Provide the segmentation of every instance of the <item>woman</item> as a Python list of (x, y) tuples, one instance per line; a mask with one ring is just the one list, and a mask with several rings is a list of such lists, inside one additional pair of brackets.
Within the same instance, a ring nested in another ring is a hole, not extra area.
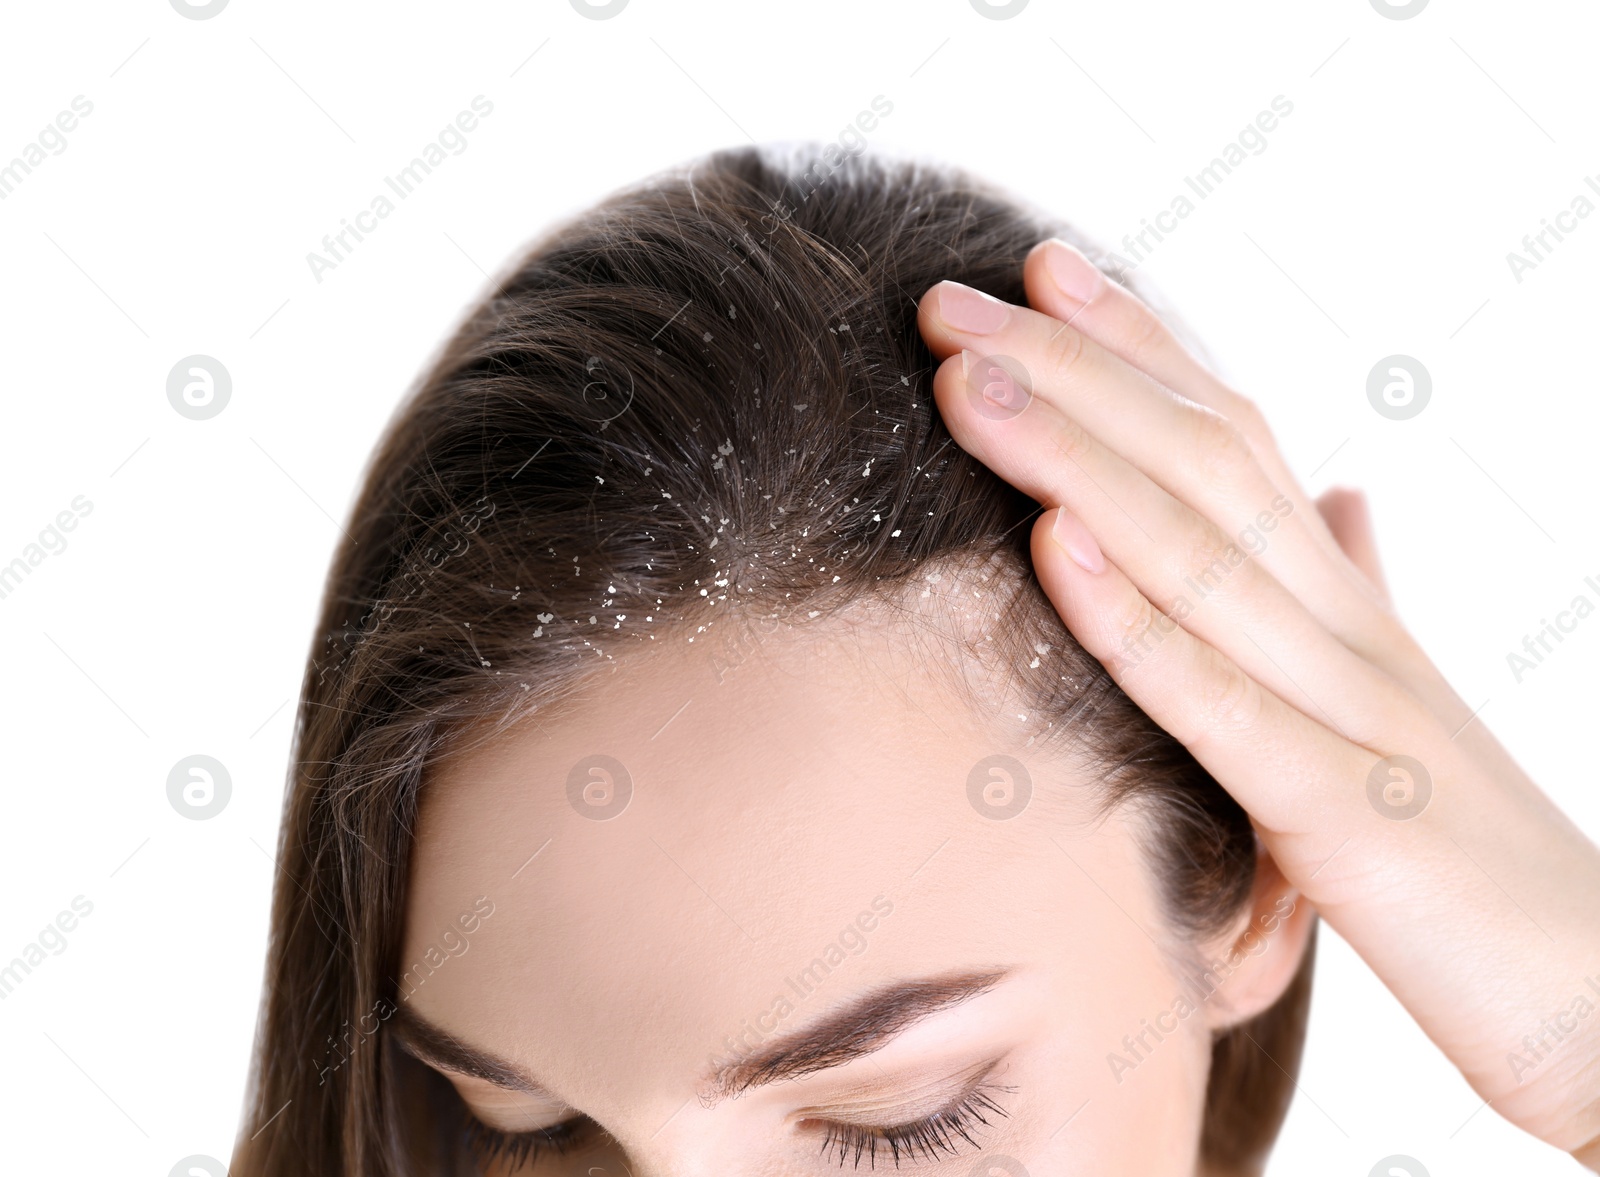
[(1252, 406), (1206, 371), (1135, 294), (1107, 279), (1073, 234), (955, 172), (855, 159), (816, 188), (799, 166), (737, 150), (618, 195), (541, 242), (458, 331), (380, 444), (333, 569), (302, 696), (255, 1078), (234, 1174), (804, 1174), (849, 1167), (936, 1174), (1259, 1173), (1294, 1089), (1318, 918), (1352, 943), (1496, 1111), (1600, 1169), (1600, 1019), (1578, 1013), (1588, 980), (1600, 987), (1600, 855), (1519, 770), (1436, 671), (1389, 610), (1359, 497), (1305, 497)]

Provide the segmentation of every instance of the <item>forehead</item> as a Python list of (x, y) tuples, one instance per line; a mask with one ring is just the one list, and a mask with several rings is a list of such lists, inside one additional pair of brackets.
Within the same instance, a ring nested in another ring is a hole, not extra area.
[[(818, 1006), (885, 981), (979, 967), (1039, 963), (1051, 953), (1143, 939), (1127, 912), (1154, 912), (1129, 839), (1115, 822), (1092, 835), (1070, 819), (1082, 780), (1056, 760), (1032, 754), (1017, 730), (981, 717), (895, 643), (871, 630), (778, 637), (730, 651), (697, 641), (620, 659), (558, 717), (526, 723), (446, 762), (426, 782), (413, 859), (402, 972), (436, 946), (447, 950), (411, 1000), (428, 1019), (520, 1062), (571, 1104), (587, 1108), (656, 1096), (651, 1084), (671, 1083), (679, 1093), (740, 1028), (769, 1014), (779, 998), (814, 991)], [(973, 779), (1016, 791), (1007, 768), (1021, 763), (1034, 797), (1021, 813), (1002, 820), (973, 801)], [(452, 929), (482, 898), (494, 906), (462, 945)]]

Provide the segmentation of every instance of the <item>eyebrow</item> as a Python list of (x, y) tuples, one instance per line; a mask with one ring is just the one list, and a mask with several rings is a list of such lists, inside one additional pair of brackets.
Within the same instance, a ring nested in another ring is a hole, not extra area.
[(546, 1088), (532, 1080), (515, 1065), (483, 1049), (471, 1045), (438, 1027), (408, 1006), (400, 1005), (394, 1017), (393, 1027), (401, 1045), (419, 1059), (439, 1069), (485, 1080), (499, 1087), (522, 1092), (561, 1104)]
[[(1001, 967), (892, 983), (876, 988), (796, 1032), (770, 1040), (735, 1059), (716, 1064), (703, 1078), (704, 1101), (709, 1105), (758, 1087), (835, 1068), (872, 1054), (921, 1021), (994, 988), (1011, 970)], [(485, 1080), (502, 1088), (531, 1094), (557, 1103), (561, 1101), (514, 1064), (448, 1033), (403, 1004), (397, 1011), (393, 1025), (403, 1047), (434, 1067)]]
[(959, 973), (889, 984), (871, 991), (796, 1032), (773, 1039), (734, 1060), (718, 1064), (705, 1079), (710, 1104), (763, 1085), (801, 1077), (840, 1066), (875, 1052), (920, 1021), (990, 990), (1010, 973), (1007, 968)]

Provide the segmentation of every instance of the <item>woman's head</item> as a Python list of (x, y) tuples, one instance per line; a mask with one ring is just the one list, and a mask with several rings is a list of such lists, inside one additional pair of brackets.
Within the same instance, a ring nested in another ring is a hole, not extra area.
[[(1298, 1059), (1308, 987), (1310, 916), (1259, 857), (1248, 818), (1182, 748), (1146, 718), (1069, 636), (1028, 569), (1028, 525), (1038, 508), (953, 443), (932, 400), (933, 359), (916, 332), (918, 298), (948, 278), (1021, 303), (1023, 258), (1044, 237), (1076, 235), (956, 173), (854, 158), (829, 174), (738, 150), (616, 196), (541, 242), (467, 320), (395, 420), (375, 457), (333, 570), (304, 692), (282, 851), (256, 1089), (236, 1172), (473, 1172), (553, 1174), (809, 1173), (855, 1165), (935, 1174), (981, 1172), (1167, 1172), (1251, 1172), (1278, 1129)], [(495, 1133), (558, 1126), (487, 1157)]]

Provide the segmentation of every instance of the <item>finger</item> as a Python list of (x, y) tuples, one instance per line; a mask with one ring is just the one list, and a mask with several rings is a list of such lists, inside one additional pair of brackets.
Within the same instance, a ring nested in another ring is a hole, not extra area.
[(1336, 639), (1308, 609), (1264, 568), (1260, 559), (1289, 505), (1282, 495), (1260, 505), (1268, 526), (1228, 536), (1211, 520), (1188, 507), (1050, 403), (1035, 397), (1019, 415), (1008, 419), (987, 419), (969, 394), (971, 382), (960, 374), (965, 353), (948, 361), (935, 376), (934, 390), (941, 412), (958, 442), (1023, 492), (1047, 505), (1066, 504), (1083, 519), (1108, 553), (1150, 600), (1299, 708), (1358, 741), (1383, 727), (1393, 713), (1422, 708), (1382, 671)]
[(1316, 507), (1338, 545), (1387, 602), (1390, 598), (1377, 549), (1366, 498), (1360, 491), (1333, 487), (1316, 500)]
[[(1572, 826), (1549, 820), (1491, 777), (1481, 774), (1432, 722), (1416, 728), (1399, 719), (1377, 739), (1355, 744), (1302, 714), (1230, 659), (1157, 609), (1113, 562), (1095, 557), (1093, 537), (1068, 511), (1042, 514), (1032, 533), (1032, 562), (1041, 584), (1068, 628), (1142, 710), (1183, 745), (1245, 809), (1284, 875), (1352, 946), (1436, 1041), (1460, 1043), (1462, 1026), (1502, 1016), (1505, 977), (1533, 978), (1531, 1008), (1552, 1008), (1594, 944), (1591, 896), (1600, 884), (1593, 848)], [(1504, 1042), (1487, 1041), (1455, 1055), (1470, 1080), (1493, 1099), (1504, 1089)], [(1410, 769), (1405, 797), (1387, 797), (1401, 766)], [(1459, 978), (1469, 974), (1502, 980), (1464, 992)], [(1144, 653), (1135, 660), (1124, 654), (1130, 638)]]
[[(965, 347), (979, 356), (1012, 357), (1027, 392), (1051, 404), (1182, 501), (1234, 536), (1268, 523), (1258, 518), (1282, 492), (1261, 466), (1241, 432), (1220, 413), (1176, 393), (1067, 324), (1032, 309), (1007, 305), (957, 283), (941, 282), (924, 296), (918, 312), (923, 334), (936, 354), (947, 355)], [(1330, 540), (1326, 545), (1312, 529), (1326, 530), (1313, 509), (1289, 510), (1261, 558), (1270, 572), (1342, 641), (1376, 661), (1409, 641), (1403, 629)], [(1007, 476), (1001, 451), (997, 472)], [(935, 384), (951, 378), (941, 369)]]
[[(1070, 244), (1055, 237), (1037, 245), (1024, 262), (1024, 278), (1030, 307), (1072, 326), (1117, 356), (1184, 397), (1215, 410), (1238, 427), (1272, 482), (1312, 518), (1311, 502), (1283, 460), (1263, 415), (1254, 403), (1226, 385), (1186, 348), (1163, 320), (1130, 291), (1113, 280)], [(1312, 531), (1331, 548), (1333, 538), (1315, 526)]]
[(1042, 515), (1034, 528), (1031, 547), (1034, 568), (1047, 595), (1079, 642), (1108, 669), (1115, 681), (1146, 714), (1187, 748), (1252, 816), (1289, 879), (1302, 888), (1307, 873), (1354, 827), (1373, 815), (1361, 784), (1386, 748), (1374, 749), (1349, 741), (1289, 704), (1222, 652), (1193, 634), (1150, 601), (1112, 559), (1099, 555), (1088, 527), (1071, 512), (1057, 508)]
[[(1073, 328), (1029, 308), (1012, 307), (948, 281), (926, 293), (919, 308), (919, 327), (935, 354), (948, 355), (958, 346), (974, 348), (980, 354), (1013, 356), (1032, 373), (1030, 390), (1051, 399), (1178, 497), (1236, 536), (1271, 522), (1261, 518), (1264, 487), (1278, 488), (1260, 467), (1239, 431), (1213, 410), (1173, 392)], [(1343, 643), (1414, 692), (1450, 731), (1468, 726), (1475, 712), (1451, 687), (1373, 587), (1334, 542), (1317, 537), (1328, 530), (1318, 514), (1296, 508), (1261, 557), (1269, 571)], [(940, 309), (948, 291), (975, 295), (980, 316), (961, 330), (946, 322)], [(1465, 739), (1492, 752), (1492, 742), (1470, 731)], [(1002, 456), (992, 467), (1009, 480)]]
[[(1454, 724), (1465, 723), (1471, 712), (1397, 622), (1367, 525), (1364, 531), (1347, 531), (1354, 550), (1336, 533), (1320, 501), (1316, 511), (1284, 461), (1264, 419), (1254, 403), (1227, 386), (1181, 343), (1175, 334), (1141, 299), (1111, 279), (1071, 244), (1052, 238), (1036, 246), (1025, 262), (1024, 272), (1029, 301), (1034, 308), (1070, 324), (1111, 352), (1187, 398), (1218, 411), (1241, 430), (1266, 475), (1294, 505), (1308, 536), (1318, 544), (1328, 560), (1313, 575), (1332, 592), (1348, 586), (1382, 607), (1377, 611), (1354, 602), (1352, 618), (1329, 612), (1325, 600), (1309, 600), (1312, 609), (1347, 643), (1417, 692), (1441, 720)], [(1304, 582), (1288, 576), (1274, 563), (1274, 570), (1294, 591), (1303, 591)], [(1338, 520), (1358, 529), (1364, 521), (1343, 513)]]

